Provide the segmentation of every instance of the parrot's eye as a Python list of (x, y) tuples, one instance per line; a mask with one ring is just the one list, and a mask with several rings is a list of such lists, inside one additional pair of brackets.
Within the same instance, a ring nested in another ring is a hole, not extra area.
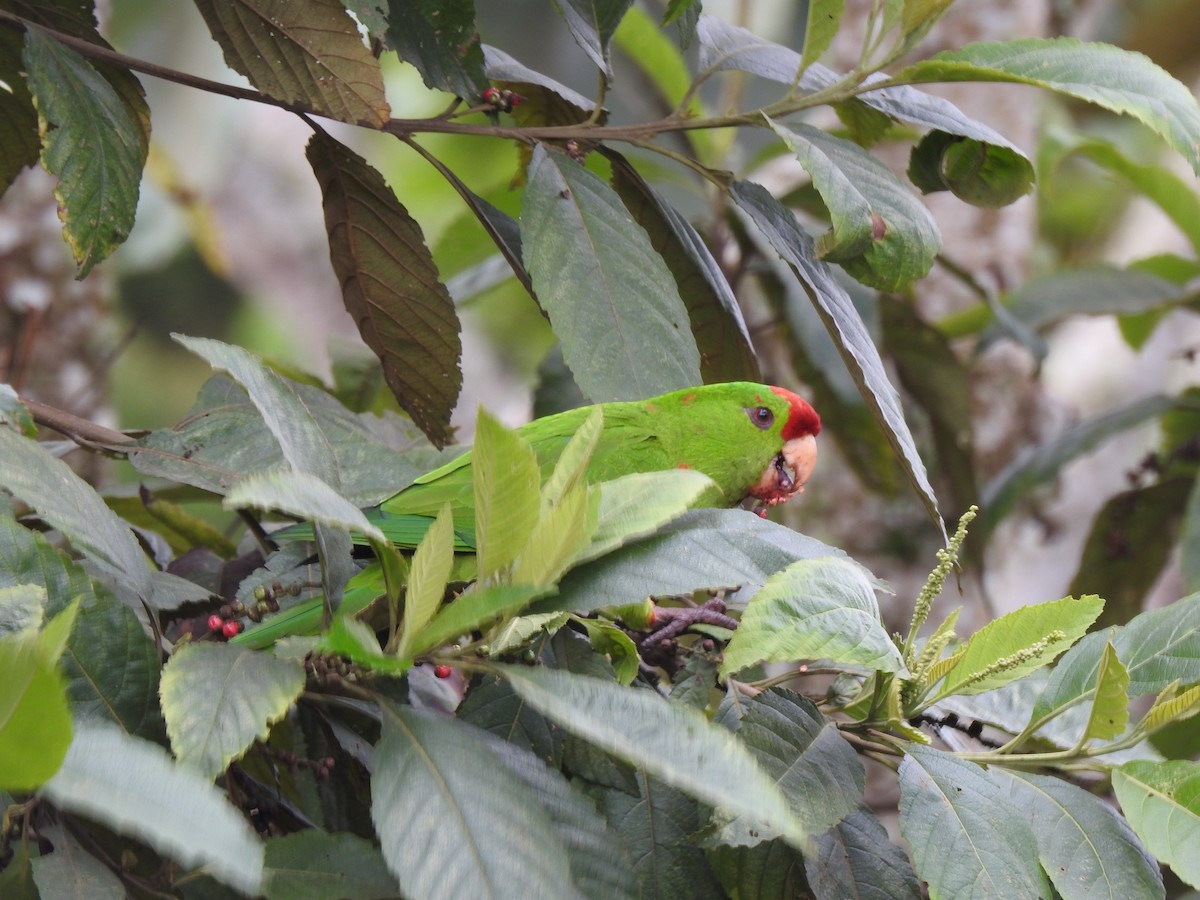
[(757, 406), (759, 407), (747, 408), (746, 411), (753, 423), (762, 430), (768, 429), (773, 423), (775, 417), (773, 411), (764, 406)]

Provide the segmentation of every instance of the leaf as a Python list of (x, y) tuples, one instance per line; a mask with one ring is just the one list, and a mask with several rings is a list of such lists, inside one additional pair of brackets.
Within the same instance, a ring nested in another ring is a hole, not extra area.
[(174, 765), (163, 748), (127, 735), (107, 722), (79, 722), (61, 770), (41, 788), (41, 794), (61, 809), (82, 815), (120, 833), (129, 834), (185, 866), (202, 866), (218, 881), (249, 894), (260, 893), (264, 847), (245, 819), (208, 780), (188, 768)]
[(909, 843), (917, 876), (928, 883), (930, 898), (1050, 897), (1045, 877), (1037, 863), (1037, 846), (1025, 812), (1009, 802), (1005, 792), (977, 765), (939, 750), (910, 745), (899, 769), (900, 805), (900, 835)]
[(759, 898), (763, 900), (784, 900), (788, 898), (813, 896), (808, 889), (804, 868), (804, 855), (781, 840), (776, 839), (757, 844), (751, 847), (736, 847), (717, 845), (709, 850), (708, 859), (726, 891), (720, 896)]
[(497, 619), (518, 614), (534, 601), (552, 591), (552, 587), (540, 586), (499, 584), (470, 590), (442, 607), (433, 620), (412, 639), (409, 652), (415, 656), (442, 645), (460, 636), (490, 625)]
[(399, 890), (395, 879), (388, 870), (377, 846), (361, 837), (347, 833), (327, 833), (314, 828), (288, 835), (270, 838), (266, 843), (263, 893), (267, 900), (324, 900), (335, 897), (351, 900), (368, 900), (396, 896)]
[[(977, 694), (1017, 680), (1050, 663), (1082, 637), (1104, 608), (1104, 601), (1094, 595), (1077, 598), (1068, 597), (1055, 601), (1021, 607), (988, 623), (968, 640), (958, 657), (958, 662), (947, 672), (936, 697), (954, 694)], [(1062, 635), (1054, 639), (1055, 632)]]
[(26, 26), (22, 57), (28, 86), (38, 113), (38, 128), (42, 141), (41, 160), (47, 171), (59, 178), (55, 191), (66, 238), (83, 278), (95, 264), (113, 252), (127, 238), (134, 220), (145, 153), (139, 121), (114, 87), (88, 61), (35, 26)]
[(1164, 138), (1200, 173), (1200, 108), (1190, 91), (1144, 55), (1099, 43), (1085, 43), (1072, 38), (1031, 38), (1000, 42), (980, 42), (915, 63), (894, 76), (897, 82), (989, 81), (1014, 82), (1043, 87), (1136, 118)]
[(895, 900), (918, 900), (922, 895), (920, 885), (904, 852), (890, 842), (887, 831), (875, 816), (865, 807), (859, 807), (817, 840), (815, 852), (804, 856), (805, 871), (810, 888), (817, 897), (871, 897), (877, 895)]
[(753, 182), (735, 182), (730, 189), (733, 199), (752, 220), (804, 285), (863, 397), (882, 426), (908, 477), (944, 538), (945, 532), (934, 493), (906, 422), (898, 394), (888, 379), (878, 352), (850, 298), (834, 278), (829, 267), (815, 258), (812, 241), (800, 228), (793, 215), (763, 188)]
[(600, 499), (596, 527), (586, 548), (581, 553), (575, 564), (600, 557), (624, 545), (657, 532), (660, 528), (682, 515), (713, 485), (711, 479), (696, 470), (675, 469), (656, 472), (633, 473), (599, 484)]
[(1112, 771), (1113, 789), (1129, 824), (1156, 857), (1169, 865), (1180, 879), (1195, 888), (1200, 888), (1200, 860), (1195, 851), (1200, 838), (1200, 764), (1191, 761), (1169, 761), (1165, 762), (1130, 762)]
[(768, 119), (769, 124), (798, 158), (830, 212), (834, 231), (821, 237), (817, 245), (818, 257), (839, 263), (853, 278), (881, 290), (894, 291), (927, 274), (941, 246), (940, 233), (929, 211), (888, 168), (853, 142), (834, 137), (804, 123), (791, 123), (787, 128)]
[(269, 511), (276, 510), (307, 520), (321, 523), (345, 530), (352, 530), (379, 541), (387, 541), (382, 532), (368, 520), (360, 509), (315, 475), (292, 469), (275, 469), (252, 474), (238, 481), (221, 503), (226, 510), (253, 507)]
[(116, 874), (95, 856), (85, 850), (70, 832), (56, 824), (39, 830), (39, 836), (53, 847), (53, 852), (44, 854), (32, 862), (32, 874), (36, 887), (36, 896), (66, 900), (73, 897), (83, 900), (125, 900), (128, 896), (124, 886)]
[(739, 305), (720, 266), (709, 251), (700, 235), (684, 217), (644, 180), (625, 159), (606, 153), (613, 163), (613, 187), (638, 224), (645, 228), (655, 251), (661, 255), (676, 282), (687, 313), (700, 357), (700, 372), (705, 383), (746, 380), (759, 381), (761, 374), (756, 353)]
[(1106, 642), (1098, 667), (1094, 699), (1083, 739), (1097, 738), (1111, 740), (1121, 735), (1126, 729), (1129, 717), (1128, 708), (1129, 699), (1127, 691), (1129, 682), (1128, 672), (1117, 656), (1116, 651), (1111, 642)]
[(454, 560), (453, 521), (450, 504), (445, 504), (413, 554), (404, 607), (404, 630), (396, 655), (406, 659), (418, 635), (432, 619), (444, 600)]
[(580, 484), (566, 493), (558, 504), (544, 513), (531, 531), (513, 573), (515, 583), (554, 585), (571, 566), (582, 550), (587, 546), (596, 527), (596, 495), (585, 485)]
[(633, 0), (564, 0), (555, 4), (564, 19), (573, 38), (597, 67), (610, 79), (612, 74), (608, 61), (609, 44), (624, 14)]
[(842, 558), (830, 556), (798, 561), (772, 576), (747, 606), (737, 630), (726, 648), (720, 674), (726, 677), (758, 662), (786, 662), (801, 659), (827, 659), (842, 664), (859, 665), (890, 672), (906, 672), (900, 653), (882, 626), (871, 577), (859, 564)]
[(594, 401), (639, 399), (701, 383), (699, 354), (688, 326), (688, 315), (670, 271), (651, 245), (646, 232), (635, 223), (613, 190), (572, 160), (539, 144), (534, 150), (522, 210), (522, 248), (537, 295), (562, 343), (563, 355), (583, 393)]
[(537, 459), (531, 447), (523, 438), (505, 428), (481, 407), (476, 420), (476, 432), (472, 458), (478, 576), (484, 582), (508, 570), (526, 543), (537, 522), (541, 500), (539, 491), (541, 478)]
[(1200, 712), (1200, 685), (1195, 685), (1178, 694), (1170, 686), (1162, 692), (1145, 715), (1140, 726), (1148, 735), (1168, 725), (1184, 721)]
[(1032, 191), (1034, 186), (1034, 172), (1028, 159), (1011, 149), (970, 138), (935, 131), (926, 135), (913, 149), (907, 174), (914, 185), (926, 194), (947, 190), (967, 203), (984, 208), (997, 208), (1009, 205)]
[(215, 40), (221, 46), (226, 63), (249, 80), (259, 91), (290, 104), (304, 106), (321, 115), (344, 122), (379, 128), (391, 117), (378, 60), (364, 44), (356, 23), (339, 0), (315, 0), (300, 5), (283, 0), (238, 0), (234, 3), (199, 0), (197, 6)]
[(550, 475), (541, 489), (541, 503), (542, 511), (559, 504), (566, 493), (585, 481), (586, 470), (603, 433), (604, 414), (602, 405), (596, 405), (563, 448)]
[[(439, 448), (450, 441), (449, 418), (461, 386), (461, 329), (450, 296), (441, 282), (420, 228), (375, 169), (361, 157), (321, 132), (309, 141), (307, 156), (322, 191), (331, 260), (342, 287), (344, 302), (365, 341), (383, 362), (385, 379), (401, 406)], [(399, 24), (393, 20), (390, 34), (394, 35)]]
[(564, 897), (573, 895), (565, 848), (533, 791), (503, 766), (470, 726), (435, 713), (405, 707), (385, 709), (382, 736), (375, 750), (371, 786), (373, 822), (385, 857), (405, 897), (438, 898), (503, 896), (517, 883), (528, 896)]
[(631, 685), (638, 674), (640, 666), (640, 659), (636, 646), (628, 635), (614, 624), (597, 619), (582, 619), (576, 620), (584, 627), (594, 650), (599, 654), (608, 658), (613, 666), (619, 683), (627, 687)]
[(0, 636), (31, 630), (36, 631), (42, 624), (47, 596), (46, 589), (39, 584), (15, 584), (0, 587)]
[(431, 89), (446, 91), (472, 101), (479, 98), (488, 85), (483, 69), (483, 56), (476, 26), (474, 0), (418, 0), (408, 3), (389, 4), (387, 39), (403, 60), (412, 64), (420, 73), (425, 84)]
[(0, 79), (9, 89), (0, 91), (0, 120), (6, 124), (0, 131), (0, 192), (6, 191), (23, 168), (38, 162), (40, 147), (37, 113), (28, 87), (22, 75), (21, 50), (23, 42), (23, 33), (15, 29), (4, 28), (0, 33)]
[(304, 688), (305, 676), (302, 665), (244, 648), (212, 643), (187, 645), (178, 651), (164, 667), (160, 687), (162, 707), (172, 748), (181, 765), (188, 765), (210, 780), (225, 771), (230, 762), (240, 757), (255, 740), (265, 739), (271, 724), (282, 718)]
[(845, 5), (844, 0), (816, 0), (808, 5), (801, 55), (803, 60), (810, 64), (817, 61), (831, 44), (840, 27)]
[(483, 49), (487, 77), (493, 81), (514, 84), (526, 84), (543, 88), (557, 95), (571, 106), (590, 114), (596, 107), (593, 101), (569, 87), (537, 71), (530, 69), (500, 49), (484, 44)]
[(458, 718), (482, 729), (514, 746), (528, 751), (554, 770), (561, 767), (563, 751), (563, 733), (519, 697), (508, 682), (489, 673), (471, 687), (458, 710)]
[(724, 730), (709, 723), (700, 712), (668, 703), (653, 693), (623, 688), (608, 682), (555, 670), (505, 666), (498, 669), (522, 698), (568, 732), (721, 810), (753, 820), (785, 837), (792, 845), (806, 843), (811, 829), (791, 813), (782, 794), (744, 746)]
[(1008, 792), (1008, 798), (1031, 824), (1042, 866), (1060, 896), (1067, 900), (1078, 898), (1101, 898), (1164, 897), (1161, 873), (1155, 860), (1147, 853), (1124, 820), (1103, 800), (1060, 778), (1034, 774), (993, 766), (988, 769), (991, 779)]
[(55, 665), (56, 661), (40, 647), (37, 632), (26, 631), (0, 636), (0, 682), (5, 686), (0, 698), (0, 790), (29, 791), (44, 783), (58, 771), (68, 751), (72, 733), (71, 719), (62, 678)]

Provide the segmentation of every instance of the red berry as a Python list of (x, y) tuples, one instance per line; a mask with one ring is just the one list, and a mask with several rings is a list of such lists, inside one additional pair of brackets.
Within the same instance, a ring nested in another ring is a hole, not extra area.
[(493, 103), (500, 98), (500, 90), (494, 87), (489, 87), (483, 91), (482, 96), (483, 103)]
[(216, 631), (221, 630), (226, 621), (219, 615), (213, 614), (208, 619), (207, 623), (210, 631)]
[(434, 673), (436, 678), (445, 679), (451, 675), (452, 671), (451, 666), (444, 664), (435, 665)]
[(230, 621), (224, 623), (221, 630), (226, 638), (232, 638), (241, 632), (242, 628), (241, 624), (236, 621)]

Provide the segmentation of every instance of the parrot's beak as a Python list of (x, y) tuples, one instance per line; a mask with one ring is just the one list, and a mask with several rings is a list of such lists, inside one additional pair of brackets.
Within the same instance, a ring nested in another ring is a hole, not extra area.
[(786, 501), (796, 493), (802, 492), (814, 469), (817, 456), (817, 447), (814, 435), (806, 435), (787, 441), (749, 493), (765, 506), (772, 506)]

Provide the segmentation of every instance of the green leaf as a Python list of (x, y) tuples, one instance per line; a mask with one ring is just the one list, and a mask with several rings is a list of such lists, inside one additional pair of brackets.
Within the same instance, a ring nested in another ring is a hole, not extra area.
[(39, 837), (53, 846), (53, 852), (38, 857), (32, 864), (32, 876), (37, 888), (37, 895), (46, 898), (86, 898), (90, 900), (126, 900), (128, 893), (118, 876), (95, 856), (85, 850), (70, 832), (57, 825), (39, 829)]
[(625, 632), (612, 623), (597, 619), (582, 618), (577, 620), (585, 629), (593, 649), (610, 660), (616, 673), (618, 681), (625, 686), (630, 686), (638, 674), (640, 666), (640, 658), (635, 644)]
[(1006, 147), (936, 131), (926, 135), (912, 150), (908, 172), (909, 179), (925, 194), (947, 190), (967, 203), (984, 208), (999, 208), (1010, 204), (1032, 191), (1034, 184), (1034, 171), (1028, 159)]
[(1114, 900), (1135, 897), (1164, 897), (1162, 877), (1156, 862), (1146, 851), (1123, 819), (1103, 800), (1060, 778), (1028, 773), (992, 766), (989, 770), (990, 778), (1008, 792), (1008, 799), (1031, 824), (1042, 866), (1060, 896), (1066, 900), (1078, 898), (1110, 898)]
[(728, 813), (742, 815), (785, 837), (793, 845), (806, 843), (812, 830), (790, 812), (784, 796), (746, 748), (729, 733), (707, 721), (699, 711), (671, 704), (651, 692), (631, 690), (597, 679), (573, 675), (563, 671), (506, 666), (498, 669), (523, 699), (571, 734)]
[(116, 726), (103, 722), (77, 722), (71, 746), (59, 772), (41, 788), (42, 795), (63, 810), (86, 816), (120, 833), (129, 834), (185, 866), (201, 866), (221, 882), (249, 894), (260, 893), (264, 847), (246, 820), (207, 779), (186, 767), (176, 766), (161, 747), (122, 733)]
[(7, 124), (0, 132), (0, 192), (6, 191), (23, 168), (37, 163), (40, 149), (37, 112), (27, 85), (22, 75), (21, 51), (24, 34), (13, 27), (0, 30), (0, 79), (9, 89), (0, 91), (0, 120)]
[(196, 4), (216, 42), (221, 46), (227, 65), (248, 78), (257, 90), (283, 102), (304, 106), (321, 115), (344, 122), (379, 128), (390, 118), (379, 61), (366, 47), (356, 23), (339, 0), (312, 0), (303, 4), (281, 3), (271, 0), (240, 0), (235, 4), (201, 0)]
[[(449, 418), (461, 387), (461, 342), (459, 321), (418, 225), (374, 168), (339, 142), (319, 132), (309, 142), (307, 156), (321, 189), (332, 264), (342, 286), (344, 304), (358, 326), (362, 338), (382, 360), (386, 382), (400, 404), (439, 448), (450, 441)], [(399, 24), (394, 20), (389, 34), (394, 36)], [(447, 29), (452, 11), (446, 7)]]
[(771, 577), (748, 604), (738, 629), (725, 650), (721, 673), (726, 677), (758, 662), (783, 662), (801, 659), (827, 659), (842, 664), (855, 664), (890, 672), (906, 672), (900, 653), (882, 625), (872, 578), (859, 564), (839, 557), (830, 556), (796, 562)]
[(572, 160), (539, 144), (534, 150), (522, 210), (522, 247), (538, 297), (562, 343), (563, 355), (583, 393), (594, 401), (639, 399), (701, 383), (700, 357), (689, 328), (688, 314), (670, 271), (614, 192), (605, 183)]
[(42, 142), (41, 158), (44, 168), (59, 179), (55, 192), (66, 237), (82, 276), (125, 241), (134, 222), (145, 150), (141, 142), (141, 124), (112, 85), (84, 58), (36, 27), (26, 26), (23, 60), (28, 87), (38, 112), (38, 127)]
[(1122, 734), (1127, 726), (1129, 717), (1128, 708), (1129, 699), (1127, 691), (1129, 682), (1128, 672), (1117, 656), (1116, 651), (1111, 642), (1107, 641), (1098, 666), (1094, 700), (1083, 736), (1085, 740), (1092, 738), (1110, 740)]
[(226, 510), (253, 507), (268, 511), (277, 510), (307, 520), (346, 530), (352, 530), (383, 543), (387, 539), (376, 526), (370, 523), (359, 507), (343, 497), (324, 481), (314, 475), (294, 469), (274, 469), (249, 475), (235, 483), (221, 504)]
[(0, 682), (5, 686), (0, 698), (0, 790), (31, 791), (53, 776), (62, 764), (71, 742), (72, 724), (62, 677), (52, 659), (40, 645), (37, 632), (27, 631), (0, 637)]
[(750, 217), (804, 285), (863, 397), (882, 426), (910, 481), (922, 499), (930, 516), (944, 536), (945, 532), (933, 490), (903, 414), (900, 398), (888, 378), (877, 349), (845, 290), (836, 281), (830, 268), (815, 257), (812, 241), (799, 226), (794, 216), (763, 188), (751, 182), (735, 182), (730, 189), (735, 202)]
[(942, 751), (910, 745), (899, 769), (900, 804), (899, 817), (900, 834), (910, 846), (917, 876), (928, 883), (930, 898), (1050, 897), (1049, 887), (1037, 861), (1037, 847), (1025, 811), (1013, 805), (983, 768)]
[(436, 612), (443, 602), (454, 562), (453, 521), (450, 504), (445, 504), (414, 553), (405, 597), (404, 614), (404, 629), (396, 655), (404, 659), (409, 655), (418, 635), (434, 617)]
[(475, 588), (459, 596), (452, 602), (443, 606), (431, 622), (411, 640), (409, 651), (414, 657), (461, 636), (489, 625), (498, 619), (520, 613), (535, 600), (551, 592), (553, 587), (539, 586), (498, 584), (482, 588)]
[(874, 891), (893, 900), (919, 900), (922, 894), (920, 885), (904, 852), (890, 841), (887, 831), (876, 817), (865, 807), (859, 807), (817, 840), (815, 853), (805, 855), (804, 862), (807, 881), (817, 897), (871, 897)]
[(599, 498), (588, 486), (580, 484), (566, 493), (558, 504), (545, 512), (536, 523), (521, 554), (513, 573), (514, 583), (554, 585), (588, 544), (596, 527), (596, 510)]
[(15, 584), (0, 587), (0, 636), (30, 630), (36, 631), (42, 624), (47, 596), (46, 589), (39, 584)]
[(1154, 855), (1167, 864), (1180, 879), (1195, 888), (1200, 888), (1200, 858), (1194, 850), (1200, 843), (1200, 763), (1189, 761), (1145, 762), (1135, 760), (1112, 771), (1113, 789), (1130, 825)]
[(790, 123), (787, 128), (768, 119), (769, 124), (798, 158), (830, 212), (833, 229), (817, 242), (817, 256), (838, 263), (858, 281), (891, 292), (927, 274), (942, 243), (938, 229), (929, 211), (888, 168), (857, 145), (801, 123)]
[(384, 709), (382, 736), (373, 756), (371, 787), (373, 820), (383, 853), (405, 896), (433, 899), (444, 898), (505, 896), (516, 884), (528, 896), (567, 897), (573, 893), (566, 852), (535, 792), (503, 766), (471, 727), (439, 714), (405, 707)]
[(477, 100), (488, 85), (483, 69), (483, 56), (476, 24), (473, 0), (417, 0), (417, 2), (389, 3), (387, 39), (403, 59), (416, 67), (428, 88), (446, 91), (473, 102)]
[(805, 875), (805, 857), (780, 839), (763, 842), (750, 847), (740, 846), (717, 845), (708, 851), (708, 860), (725, 889), (720, 897), (738, 897), (767, 898), (771, 900), (813, 896), (807, 885)]
[(656, 472), (632, 473), (598, 485), (600, 496), (596, 527), (587, 546), (580, 554), (576, 563), (595, 559), (631, 542), (655, 533), (662, 527), (685, 513), (713, 484), (710, 478), (695, 470), (676, 469)]
[(267, 900), (324, 900), (335, 897), (345, 900), (368, 900), (396, 896), (399, 890), (396, 880), (387, 869), (379, 850), (374, 844), (357, 835), (346, 833), (327, 833), (314, 828), (292, 834), (271, 838), (266, 842), (263, 893)]
[(609, 44), (632, 0), (564, 0), (555, 4), (564, 19), (573, 38), (597, 67), (608, 77), (612, 75), (608, 60)]
[(560, 730), (522, 700), (507, 681), (491, 674), (485, 675), (470, 688), (458, 711), (459, 718), (488, 732), (518, 748), (527, 750), (550, 767), (557, 769), (562, 765), (564, 735)]
[[(37, 426), (25, 405), (11, 385), (7, 384), (0, 384), (0, 422), (6, 423), (19, 433), (28, 438), (37, 438)], [(2, 108), (4, 91), (0, 90), (0, 108)], [(3, 138), (0, 138), (0, 153), (3, 153)], [(5, 35), (0, 35), (1, 42)]]
[(528, 540), (537, 522), (541, 500), (539, 490), (541, 477), (536, 456), (527, 442), (515, 433), (505, 428), (481, 407), (477, 415), (475, 440), (472, 458), (478, 576), (484, 582), (508, 570)]
[(1171, 685), (1161, 693), (1140, 723), (1140, 727), (1148, 734), (1152, 733), (1168, 725), (1186, 720), (1200, 712), (1200, 685), (1195, 685), (1179, 694)]
[(211, 643), (187, 645), (175, 654), (164, 667), (160, 689), (163, 710), (173, 750), (181, 765), (188, 765), (210, 780), (224, 771), (232, 760), (239, 758), (255, 740), (265, 738), (272, 724), (282, 718), (304, 688), (305, 676), (303, 667), (295, 662), (233, 646)]
[(11, 900), (42, 900), (39, 891), (33, 880), (33, 872), (29, 855), (29, 846), (26, 842), (17, 840), (11, 843), (13, 854), (0, 874), (0, 895)]
[(1043, 87), (1138, 119), (1169, 142), (1200, 174), (1200, 107), (1190, 91), (1144, 55), (1099, 43), (1086, 43), (1070, 38), (1043, 39), (1032, 38), (1001, 42), (979, 42), (958, 50), (940, 53), (900, 71), (894, 79), (904, 82), (987, 81), (1015, 82)]
[(1184, 514), (1179, 543), (1180, 549), (1180, 567), (1186, 589), (1191, 592), (1200, 591), (1200, 479), (1197, 479), (1189, 492)]
[(1082, 637), (1104, 608), (1104, 601), (1093, 595), (1077, 598), (1073, 597), (1022, 607), (988, 623), (968, 640), (955, 664), (947, 673), (937, 693), (938, 697), (954, 694), (977, 694), (1017, 680), (1050, 663)]
[(830, 46), (840, 27), (846, 0), (814, 0), (808, 4), (801, 57), (807, 63), (815, 63)]
[(565, 494), (584, 482), (586, 469), (603, 433), (603, 406), (597, 405), (575, 432), (560, 454), (549, 477), (541, 490), (541, 512), (560, 503)]

